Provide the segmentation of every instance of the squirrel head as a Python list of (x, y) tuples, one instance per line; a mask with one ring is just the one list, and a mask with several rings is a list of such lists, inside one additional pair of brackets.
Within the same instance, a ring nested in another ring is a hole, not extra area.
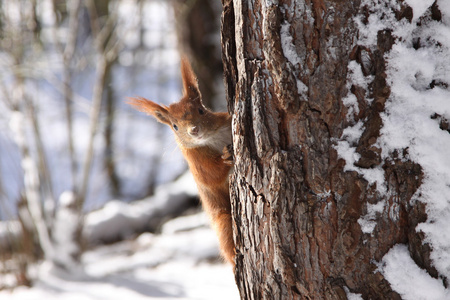
[(198, 85), (197, 79), (187, 59), (183, 57), (181, 61), (181, 71), (183, 86), (183, 95), (179, 102), (167, 106), (158, 104), (154, 102), (141, 97), (128, 98), (128, 103), (133, 106), (138, 110), (153, 116), (160, 122), (169, 125), (172, 129), (180, 145), (187, 148), (191, 148), (203, 146), (207, 146), (211, 141), (217, 131), (222, 125), (217, 119), (213, 112), (204, 107), (200, 91)]

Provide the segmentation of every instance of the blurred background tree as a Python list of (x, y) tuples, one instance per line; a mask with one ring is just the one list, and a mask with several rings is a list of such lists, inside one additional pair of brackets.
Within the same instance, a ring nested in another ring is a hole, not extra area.
[(220, 23), (222, 7), (221, 2), (217, 1), (199, 0), (178, 0), (173, 2), (176, 25), (176, 30), (180, 52), (186, 54), (192, 63), (199, 80), (200, 87), (205, 105), (212, 108), (223, 110), (226, 106), (224, 99), (223, 72), (221, 56), (220, 37)]

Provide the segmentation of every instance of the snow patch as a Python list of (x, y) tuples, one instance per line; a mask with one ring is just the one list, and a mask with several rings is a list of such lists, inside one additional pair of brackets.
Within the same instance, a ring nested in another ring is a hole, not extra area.
[(378, 32), (387, 28), (396, 28), (396, 18), (394, 12), (391, 8), (399, 9), (399, 4), (394, 0), (374, 0), (363, 0), (360, 7), (367, 6), (370, 8), (370, 14), (366, 22), (363, 21), (363, 16), (354, 19), (359, 31), (358, 44), (369, 47), (376, 45)]
[(447, 0), (437, 0), (437, 4), (443, 14), (442, 15), (442, 22), (448, 26), (450, 25), (450, 2)]
[(53, 239), (55, 250), (55, 255), (54, 260), (65, 268), (68, 269), (75, 268), (77, 265), (75, 258), (80, 252), (80, 250), (78, 246), (76, 237), (80, 221), (79, 219), (79, 215), (76, 210), (75, 196), (72, 192), (66, 191), (60, 196), (59, 201), (60, 206), (56, 214), (55, 219)]
[(291, 34), (290, 33), (290, 24), (285, 21), (281, 26), (280, 33), (282, 50), (284, 55), (293, 66), (297, 66), (295, 65), (302, 63), (293, 43), (293, 38)]
[(348, 300), (363, 300), (362, 296), (360, 295), (362, 294), (359, 294), (351, 293), (349, 289), (348, 288), (344, 286), (344, 291), (345, 289), (346, 295)]
[(147, 228), (152, 222), (161, 221), (161, 217), (166, 217), (176, 213), (180, 207), (187, 205), (192, 197), (197, 195), (196, 185), (191, 173), (188, 172), (173, 183), (166, 184), (157, 188), (154, 196), (127, 204), (120, 201), (110, 201), (101, 209), (88, 213), (85, 220), (83, 235), (90, 243), (94, 244), (98, 241), (116, 240), (119, 236), (122, 239)]
[(413, 22), (417, 21), (433, 3), (436, 0), (405, 0), (405, 1), (413, 10)]
[(368, 213), (364, 216), (363, 216), (359, 219), (358, 220), (358, 224), (360, 224), (362, 232), (364, 233), (371, 234), (377, 224), (376, 220), (377, 214), (379, 214), (383, 212), (385, 205), (385, 201), (381, 201), (375, 204), (369, 204), (367, 205), (367, 209)]
[[(396, 43), (387, 57), (389, 64), (387, 71), (388, 81), (391, 87), (391, 95), (386, 104), (386, 111), (382, 116), (383, 126), (379, 143), (382, 149), (382, 157), (386, 159), (395, 149), (408, 149), (408, 159), (421, 165), (424, 175), (423, 183), (412, 198), (426, 203), (428, 219), (425, 223), (419, 224), (416, 230), (425, 232), (425, 241), (430, 244), (432, 251), (430, 256), (436, 269), (449, 280), (450, 276), (450, 157), (447, 152), (450, 147), (450, 137), (449, 132), (440, 128), (438, 115), (450, 121), (450, 91), (444, 86), (450, 84), (450, 41), (448, 25), (432, 21), (424, 21), (421, 27), (417, 27), (415, 21), (411, 24), (404, 24), (405, 29), (398, 32), (410, 32)], [(412, 39), (419, 39), (423, 42), (420, 48), (416, 49), (412, 47)], [(450, 15), (450, 10), (446, 11), (442, 10), (443, 15)], [(432, 87), (433, 82), (443, 83), (443, 86), (436, 85)]]
[(384, 170), (379, 166), (369, 169), (361, 168), (356, 166), (355, 164), (360, 158), (360, 154), (356, 152), (356, 146), (353, 145), (358, 141), (361, 136), (363, 132), (363, 124), (361, 120), (353, 126), (350, 126), (345, 129), (344, 130), (340, 140), (336, 144), (334, 147), (337, 152), (339, 157), (345, 160), (346, 164), (343, 171), (355, 171), (362, 175), (370, 184), (376, 184), (377, 192), (384, 194), (386, 191), (386, 187), (384, 183)]
[[(359, 45), (375, 50), (378, 32), (385, 29), (393, 30), (392, 35), (396, 38), (396, 42), (386, 57), (388, 63), (386, 71), (387, 76), (386, 80), (391, 89), (390, 96), (385, 104), (385, 112), (381, 114), (383, 125), (376, 145), (381, 149), (382, 159), (388, 159), (395, 150), (408, 150), (403, 158), (420, 164), (424, 175), (422, 184), (413, 196), (413, 200), (426, 203), (427, 221), (418, 225), (416, 230), (425, 233), (425, 242), (430, 244), (432, 250), (430, 256), (434, 266), (440, 274), (450, 280), (450, 157), (447, 152), (450, 147), (450, 136), (448, 130), (442, 129), (440, 122), (450, 120), (450, 64), (450, 1), (439, 0), (437, 4), (442, 14), (442, 22), (437, 22), (425, 17), (434, 1), (410, 0), (405, 1), (413, 9), (414, 17), (410, 24), (406, 19), (397, 21), (394, 11), (400, 8), (396, 1), (374, 1), (364, 0), (362, 4), (368, 7), (370, 14), (366, 22), (359, 18), (355, 19), (359, 32)], [(382, 260), (387, 264), (383, 271), (386, 278), (396, 290), (408, 299), (450, 299), (448, 290), (444, 288), (440, 282), (429, 277), (424, 271), (420, 270), (410, 258), (406, 248), (396, 247)], [(355, 147), (363, 131), (362, 123), (358, 123), (346, 129), (336, 145), (337, 154), (346, 161), (345, 171), (355, 171), (362, 175), (370, 184), (377, 184), (378, 193), (386, 196), (386, 188), (379, 185), (385, 182), (384, 173), (381, 167), (370, 170), (358, 168), (353, 164), (360, 159)], [(376, 225), (376, 215), (383, 211), (385, 205), (383, 200), (375, 205), (369, 205), (367, 214), (358, 220), (363, 232), (371, 233)], [(353, 83), (366, 89), (373, 78), (364, 76), (360, 66), (352, 60), (348, 67), (348, 90)], [(356, 97), (350, 93), (343, 101), (349, 110), (347, 117), (350, 122), (354, 114), (358, 113), (358, 105)], [(435, 295), (419, 293), (425, 291), (435, 290)], [(389, 213), (392, 218), (398, 217), (394, 209)], [(402, 264), (394, 262), (403, 259)], [(424, 285), (434, 287), (424, 289)], [(417, 26), (419, 19), (422, 26)]]
[[(399, 7), (396, 1), (363, 1), (363, 5), (368, 5), (370, 15), (366, 23), (356, 19), (360, 35), (358, 44), (368, 47), (376, 47), (377, 32), (384, 29), (393, 29), (392, 35), (396, 38), (396, 42), (386, 57), (388, 63), (386, 71), (387, 76), (386, 80), (391, 89), (391, 93), (385, 105), (385, 112), (381, 115), (383, 123), (377, 143), (381, 150), (382, 159), (388, 159), (395, 150), (408, 150), (404, 158), (420, 164), (424, 175), (422, 184), (413, 196), (413, 200), (426, 203), (427, 221), (418, 225), (416, 230), (425, 233), (425, 242), (429, 244), (432, 250), (430, 255), (433, 266), (449, 281), (450, 276), (450, 157), (447, 152), (450, 147), (450, 136), (448, 130), (441, 128), (441, 121), (450, 121), (450, 92), (448, 88), (450, 81), (450, 22), (450, 5), (448, 1), (439, 0), (437, 3), (442, 15), (443, 22), (438, 22), (425, 17), (434, 1), (408, 0), (405, 2), (413, 9), (414, 15), (411, 23), (404, 19), (397, 22), (394, 12)], [(405, 246), (395, 246), (384, 259), (383, 273), (394, 289), (407, 299), (450, 299), (449, 291), (442, 286), (441, 282), (430, 277), (412, 261)], [(338, 144), (339, 153), (346, 161), (348, 170), (354, 170), (365, 176), (364, 171), (348, 165), (354, 162), (357, 156), (350, 144), (356, 135), (351, 133), (352, 129)], [(365, 232), (370, 232), (374, 225), (371, 221), (376, 213), (376, 208), (358, 221)], [(353, 80), (363, 79), (354, 66), (348, 65), (354, 76)], [(347, 100), (349, 106), (355, 106), (355, 98)], [(380, 176), (376, 181), (384, 182), (384, 176)], [(392, 217), (396, 217), (393, 210)]]
[(207, 227), (210, 225), (209, 219), (205, 212), (204, 212), (193, 215), (185, 216), (176, 218), (169, 221), (164, 224), (161, 231), (164, 234), (171, 234), (191, 230), (198, 228)]
[(410, 256), (408, 248), (404, 245), (396, 245), (384, 256), (378, 269), (389, 282), (394, 290), (402, 296), (402, 299), (409, 300), (437, 300), (450, 299), (450, 292), (443, 286), (442, 281), (431, 277), (425, 270), (419, 268), (415, 263)]
[[(353, 120), (353, 116), (359, 113), (359, 105), (356, 97), (351, 91), (351, 87), (354, 85), (362, 88), (367, 91), (369, 83), (373, 80), (373, 75), (364, 76), (361, 65), (354, 61), (350, 61), (348, 65), (347, 82), (346, 86), (348, 91), (348, 95), (342, 99), (343, 103), (348, 109), (347, 116), (347, 120)], [(362, 52), (361, 56), (364, 64), (364, 58), (365, 56)], [(366, 98), (369, 103), (374, 99)]]
[[(171, 223), (177, 223), (181, 231), (159, 235), (148, 233), (141, 234), (138, 238), (100, 247), (87, 251), (81, 256), (81, 267), (66, 271), (47, 261), (35, 267), (32, 273), (35, 280), (32, 288), (20, 286), (12, 290), (0, 290), (0, 300), (46, 299), (51, 300), (94, 300), (109, 299), (113, 300), (128, 299), (138, 300), (151, 299), (175, 299), (186, 300), (190, 299), (205, 300), (213, 299), (222, 300), (238, 300), (239, 296), (231, 266), (217, 261), (219, 254), (218, 240), (213, 230), (205, 226), (189, 230), (193, 224), (193, 220), (197, 219), (199, 223), (204, 223), (204, 212), (196, 215), (174, 219)], [(4, 283), (6, 279), (0, 273), (0, 282)]]
[[(301, 64), (300, 56), (298, 54), (294, 43), (293, 42), (293, 38), (290, 32), (290, 24), (286, 21), (281, 25), (280, 32), (280, 36), (283, 53), (286, 58), (292, 65), (294, 68), (297, 64)], [(303, 95), (308, 92), (308, 88), (301, 80), (297, 79), (297, 90), (298, 94)], [(302, 98), (307, 99), (307, 96)]]

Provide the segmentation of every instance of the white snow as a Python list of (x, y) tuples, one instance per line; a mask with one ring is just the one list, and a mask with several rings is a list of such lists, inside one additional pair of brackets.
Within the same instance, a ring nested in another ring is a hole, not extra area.
[(341, 138), (342, 139), (336, 142), (335, 148), (337, 151), (339, 156), (345, 160), (346, 164), (343, 171), (356, 171), (362, 175), (370, 184), (376, 184), (377, 191), (381, 193), (385, 193), (386, 189), (384, 181), (384, 170), (379, 166), (373, 168), (367, 169), (358, 167), (354, 164), (360, 159), (360, 154), (356, 152), (356, 143), (362, 135), (364, 129), (363, 126), (364, 125), (362, 121), (360, 121), (352, 126), (345, 128)]
[(72, 268), (76, 267), (75, 256), (81, 251), (75, 241), (79, 222), (80, 222), (79, 217), (75, 210), (75, 197), (72, 192), (66, 191), (61, 195), (59, 200), (60, 206), (56, 213), (53, 238), (55, 255), (53, 259), (66, 268)]
[[(172, 220), (171, 223), (178, 223), (177, 230), (162, 229), (165, 233), (160, 235), (145, 233), (134, 240), (129, 240), (106, 246), (101, 246), (84, 253), (81, 260), (81, 264), (67, 272), (47, 262), (38, 265), (30, 274), (36, 278), (32, 288), (20, 286), (12, 290), (6, 290), (0, 291), (0, 300), (19, 300), (34, 299), (62, 300), (81, 299), (85, 300), (122, 299), (203, 299), (234, 300), (239, 298), (231, 266), (222, 262), (218, 257), (219, 253), (218, 241), (214, 232), (209, 226), (203, 212), (192, 216)], [(0, 275), (0, 283), (4, 284), (7, 278)], [(181, 226), (188, 219), (186, 227)], [(167, 226), (174, 228), (168, 222)]]
[(162, 234), (166, 233), (171, 234), (182, 231), (186, 230), (190, 230), (201, 227), (205, 226), (210, 223), (206, 213), (199, 214), (190, 216), (179, 217), (175, 219), (170, 220), (163, 225), (162, 230)]
[(360, 224), (362, 232), (365, 233), (372, 233), (377, 223), (376, 220), (376, 215), (382, 213), (385, 206), (385, 201), (382, 200), (375, 204), (368, 204), (367, 207), (368, 213), (360, 218), (359, 220), (358, 218), (358, 223)]
[(359, 294), (351, 293), (347, 287), (344, 287), (344, 289), (346, 293), (347, 299), (350, 300), (363, 300), (363, 299), (361, 295), (362, 294)]
[(384, 256), (379, 266), (379, 270), (389, 282), (392, 288), (400, 294), (404, 300), (441, 300), (450, 299), (450, 291), (444, 288), (441, 280), (433, 278), (424, 270), (420, 269), (411, 258), (408, 250), (405, 245), (396, 245)]
[(144, 230), (150, 223), (175, 213), (179, 207), (187, 204), (190, 198), (197, 196), (196, 184), (190, 172), (187, 172), (176, 181), (158, 187), (154, 195), (145, 199), (131, 202), (130, 204), (117, 200), (108, 201), (103, 208), (87, 214), (83, 230), (83, 235), (90, 244), (94, 244), (98, 241), (109, 241), (118, 238), (126, 238), (137, 232)]
[[(64, 208), (59, 210), (56, 218), (55, 247), (57, 267), (48, 261), (36, 265), (28, 274), (34, 279), (33, 288), (20, 286), (11, 290), (0, 291), (0, 299), (45, 299), (54, 300), (81, 299), (90, 300), (113, 299), (211, 299), (226, 300), (239, 299), (238, 293), (231, 266), (224, 263), (219, 257), (219, 249), (217, 235), (209, 226), (209, 220), (203, 212), (170, 220), (161, 227), (162, 234), (144, 233), (134, 239), (103, 246), (84, 252), (81, 258), (81, 263), (75, 264), (72, 255), (78, 250), (69, 236), (76, 228), (78, 220), (72, 218), (70, 207), (73, 203), (73, 195), (64, 192), (59, 202)], [(114, 201), (110, 202), (102, 209), (89, 213), (86, 218), (85, 236), (91, 244), (95, 241), (117, 233), (124, 238), (132, 236), (137, 228), (137, 224), (143, 225), (159, 215), (164, 216), (188, 198), (197, 195), (196, 187), (191, 174), (187, 173), (174, 182), (160, 186), (153, 197), (129, 203)], [(19, 222), (0, 223), (0, 241), (10, 238), (11, 233), (20, 237), (21, 231)], [(7, 274), (0, 274), (0, 286), (14, 286), (14, 278)]]
[[(354, 85), (358, 86), (367, 90), (369, 83), (373, 80), (373, 76), (364, 76), (362, 70), (361, 66), (355, 61), (351, 61), (348, 66), (347, 85), (347, 89), (350, 90), (351, 86)], [(348, 95), (343, 98), (343, 104), (348, 108), (347, 117), (348, 120), (353, 120), (353, 116), (359, 113), (359, 108), (356, 96), (352, 93), (348, 93)], [(371, 102), (372, 99), (367, 99), (368, 102)]]
[[(427, 203), (428, 221), (419, 225), (415, 230), (425, 232), (426, 240), (432, 247), (431, 258), (434, 266), (440, 274), (450, 280), (450, 157), (448, 153), (450, 146), (450, 133), (439, 128), (439, 121), (432, 118), (436, 113), (450, 121), (450, 90), (440, 87), (428, 88), (433, 80), (450, 84), (450, 44), (449, 25), (432, 22), (423, 29), (419, 29), (415, 32), (415, 22), (410, 25), (406, 24), (405, 27), (412, 27), (402, 31), (410, 34), (403, 36), (404, 41), (397, 43), (389, 54), (388, 58), (390, 65), (388, 76), (392, 90), (391, 100), (386, 105), (386, 112), (383, 116), (383, 125), (379, 142), (382, 147), (384, 157), (388, 156), (394, 149), (408, 147), (408, 158), (420, 164), (425, 176), (421, 186), (414, 196), (417, 200)], [(416, 50), (412, 48), (411, 41), (412, 37), (420, 37), (424, 44), (422, 48)], [(444, 16), (450, 16), (450, 10), (440, 10)], [(434, 46), (438, 41), (442, 47)], [(414, 1), (413, 9), (419, 1)]]
[(442, 12), (447, 12), (442, 15), (443, 24), (450, 25), (450, 14), (447, 13), (450, 11), (450, 2), (446, 0), (437, 0), (437, 4)]
[(423, 15), (428, 8), (432, 5), (435, 0), (405, 0), (405, 1), (413, 10), (413, 23), (415, 20), (416, 22), (418, 18)]
[[(302, 63), (298, 55), (297, 56), (297, 51), (294, 43), (293, 42), (293, 38), (290, 32), (290, 24), (286, 21), (281, 25), (280, 32), (280, 36), (283, 53), (287, 60), (295, 67), (296, 65)], [(308, 88), (301, 80), (297, 80), (297, 90), (298, 94), (303, 95), (303, 99), (307, 99), (306, 94), (308, 92)]]
[(281, 44), (283, 52), (283, 53), (290, 63), (294, 66), (300, 63), (301, 63), (301, 61), (299, 57), (295, 48), (295, 46), (293, 43), (293, 38), (289, 31), (290, 29), (290, 24), (285, 21), (281, 26), (280, 32)]
[[(397, 21), (392, 8), (398, 8), (396, 1), (363, 1), (371, 10), (367, 25), (356, 19), (360, 32), (358, 43), (367, 47), (376, 47), (377, 31), (392, 27), (396, 42), (386, 57), (388, 63), (387, 72), (387, 81), (392, 90), (382, 115), (383, 123), (377, 145), (382, 151), (382, 159), (388, 158), (396, 149), (407, 149), (407, 155), (402, 159), (409, 159), (421, 165), (424, 175), (423, 183), (415, 194), (412, 200), (426, 203), (427, 221), (418, 225), (416, 230), (425, 233), (425, 242), (431, 246), (431, 256), (432, 264), (447, 281), (450, 279), (450, 154), (450, 133), (440, 128), (440, 117), (450, 121), (450, 92), (448, 88), (450, 81), (450, 2), (445, 0), (437, 1), (444, 22), (424, 21), (420, 19), (435, 1), (413, 0), (405, 0), (413, 10), (413, 19), (411, 23), (405, 20)], [(403, 299), (450, 299), (450, 291), (444, 287), (442, 280), (432, 278), (415, 264), (405, 246), (397, 245), (384, 257), (379, 270), (390, 283), (393, 289), (402, 295)], [(362, 125), (357, 123), (345, 130), (336, 147), (338, 153), (346, 162), (345, 169), (358, 172), (371, 184), (377, 184), (378, 192), (383, 195), (387, 191), (379, 187), (384, 181), (384, 173), (381, 168), (369, 170), (359, 168), (353, 165), (359, 157), (355, 150), (355, 146), (362, 132)], [(384, 207), (384, 201), (368, 206), (368, 214), (360, 217), (358, 221), (364, 233), (371, 233), (375, 225), (374, 218)], [(367, 80), (352, 61), (349, 66), (351, 81), (360, 83), (363, 87)], [(356, 99), (350, 95), (344, 100), (349, 109), (349, 121), (352, 113), (357, 112)], [(420, 46), (416, 49), (413, 44), (420, 40)], [(420, 20), (422, 26), (416, 26)]]

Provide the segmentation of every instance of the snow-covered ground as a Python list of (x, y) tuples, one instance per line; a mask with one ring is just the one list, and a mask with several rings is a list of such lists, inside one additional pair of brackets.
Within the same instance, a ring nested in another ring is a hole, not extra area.
[(37, 278), (32, 288), (20, 286), (12, 290), (0, 291), (0, 300), (65, 300), (144, 299), (218, 299), (228, 300), (239, 299), (237, 288), (235, 284), (231, 266), (223, 263), (218, 257), (219, 250), (216, 235), (208, 226), (206, 216), (202, 213), (170, 221), (163, 229), (164, 234), (156, 235), (145, 233), (134, 239), (96, 248), (83, 254), (81, 266), (73, 269), (68, 273), (46, 262), (35, 267), (31, 271), (32, 276)]
[(231, 300), (239, 298), (230, 270), (222, 265), (199, 264), (195, 265), (177, 262), (159, 267), (153, 270), (148, 270), (140, 268), (133, 271), (117, 274), (112, 274), (103, 278), (94, 278), (86, 276), (74, 279), (46, 274), (46, 278), (38, 281), (33, 288), (19, 287), (12, 292), (0, 292), (0, 300), (78, 300), (131, 299), (135, 300), (146, 299), (202, 299), (206, 300), (215, 299)]
[[(187, 173), (174, 182), (160, 186), (152, 197), (138, 201), (127, 203), (116, 201), (109, 202), (103, 208), (87, 214), (84, 237), (91, 245), (102, 240), (109, 240), (113, 237), (126, 240), (109, 245), (99, 246), (84, 253), (79, 264), (75, 265), (69, 261), (67, 255), (75, 245), (71, 245), (71, 239), (63, 240), (58, 249), (58, 260), (70, 266), (70, 273), (47, 262), (31, 267), (29, 274), (34, 283), (32, 288), (20, 286), (11, 290), (0, 291), (0, 299), (51, 299), (65, 300), (76, 299), (97, 300), (104, 299), (223, 299), (239, 299), (231, 266), (224, 263), (219, 257), (219, 249), (217, 237), (209, 225), (209, 218), (202, 212), (176, 218), (165, 222), (161, 227), (160, 234), (143, 233), (135, 238), (135, 232), (142, 231), (146, 224), (170, 215), (173, 209), (184, 204), (190, 198), (196, 195), (195, 183), (190, 173)], [(11, 274), (0, 275), (0, 286), (15, 286), (15, 279)], [(58, 230), (69, 233), (72, 222), (67, 217), (64, 224), (57, 225)], [(4, 226), (0, 228), (0, 237), (4, 236), (18, 225), (13, 221), (8, 228)], [(15, 235), (21, 234), (17, 227)]]
[[(209, 220), (204, 211), (171, 219), (162, 224), (159, 234), (144, 233), (136, 237), (135, 232), (141, 231), (149, 223), (171, 215), (172, 211), (178, 206), (182, 206), (192, 197), (197, 195), (196, 186), (191, 173), (186, 173), (176, 181), (158, 187), (154, 196), (129, 203), (114, 201), (108, 202), (103, 208), (86, 214), (83, 236), (90, 246), (101, 240), (121, 239), (125, 240), (113, 244), (99, 246), (84, 253), (79, 264), (74, 264), (67, 255), (77, 245), (71, 245), (72, 241), (63, 237), (57, 248), (57, 260), (71, 267), (69, 272), (53, 265), (47, 261), (31, 267), (28, 274), (33, 281), (33, 288), (21, 286), (0, 291), (0, 299), (32, 300), (47, 299), (69, 300), (73, 299), (90, 300), (117, 299), (206, 299), (231, 300), (239, 298), (231, 266), (224, 263), (220, 257), (217, 237), (209, 225)], [(7, 239), (7, 233), (21, 234), (17, 222), (11, 222), (8, 227), (4, 222), (0, 228), (0, 238)], [(0, 286), (15, 286), (15, 277), (10, 274), (0, 274)], [(55, 227), (62, 232), (69, 232), (73, 224), (68, 217)], [(65, 215), (64, 210), (58, 211)]]

